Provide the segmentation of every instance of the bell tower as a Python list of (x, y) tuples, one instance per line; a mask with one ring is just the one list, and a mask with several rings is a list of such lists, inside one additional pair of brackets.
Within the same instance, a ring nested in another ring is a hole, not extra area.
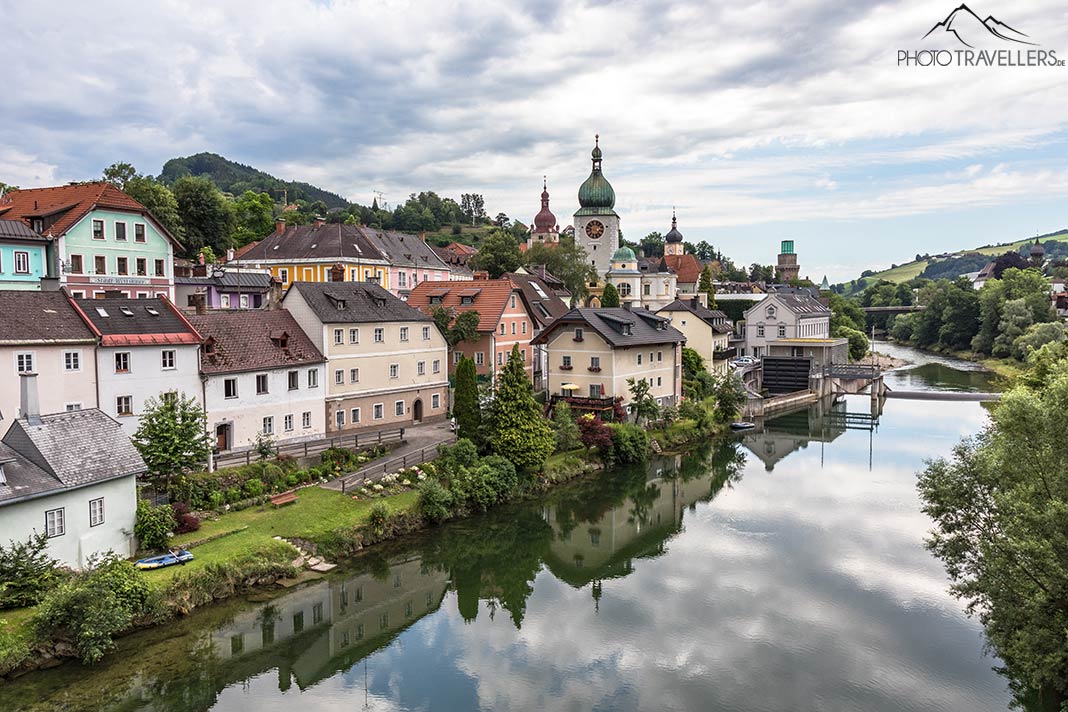
[(579, 188), (578, 197), (580, 208), (574, 215), (575, 239), (586, 251), (591, 264), (595, 267), (599, 279), (603, 279), (611, 266), (611, 259), (619, 245), (619, 217), (614, 210), (615, 197), (614, 190), (602, 172), (602, 152), (599, 146), (599, 135), (595, 135), (595, 147), (591, 153), (592, 167), (591, 174)]

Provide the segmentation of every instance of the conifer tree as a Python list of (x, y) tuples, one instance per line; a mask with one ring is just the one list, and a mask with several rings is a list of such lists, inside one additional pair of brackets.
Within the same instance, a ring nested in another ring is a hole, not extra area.
[(607, 283), (604, 287), (600, 301), (602, 307), (608, 308), (611, 307), (619, 307), (621, 304), (620, 297), (617, 289), (612, 283)]
[(474, 361), (466, 357), (462, 357), (457, 366), (455, 380), (455, 398), (453, 412), (457, 422), (459, 438), (466, 438), (477, 443), (479, 439), (479, 431), (481, 423), (481, 413), (479, 404), (476, 369)]
[(535, 399), (532, 386), (525, 372), (524, 361), (516, 344), (505, 366), (499, 374), (493, 406), (493, 426), (490, 443), (491, 449), (497, 454), (509, 459), (519, 468), (531, 470), (541, 467), (554, 450), (555, 438), (551, 424), (542, 416), (542, 409)]
[(706, 264), (702, 270), (700, 276), (698, 291), (707, 294), (708, 308), (713, 310), (717, 307), (715, 299), (715, 293), (712, 280), (711, 267)]

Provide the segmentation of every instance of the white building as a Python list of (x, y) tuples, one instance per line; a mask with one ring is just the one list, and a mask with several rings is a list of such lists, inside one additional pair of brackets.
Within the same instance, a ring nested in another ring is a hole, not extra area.
[(325, 435), (325, 359), (287, 310), (209, 311), (208, 312), (189, 316), (190, 321), (204, 340), (201, 356), (201, 371), (203, 375), (203, 396), (209, 432), (213, 433), (220, 452), (248, 449), (259, 433), (271, 436), (280, 444), (320, 438)]
[(745, 312), (745, 346), (747, 355), (758, 357), (767, 355), (769, 345), (781, 339), (829, 339), (831, 310), (826, 306), (810, 296), (802, 294), (771, 294)]
[(36, 374), (25, 374), (20, 418), (13, 422), (0, 443), (0, 518), (4, 540), (25, 541), (36, 533), (45, 532), (48, 537), (48, 553), (62, 564), (74, 568), (82, 568), (91, 556), (112, 551), (123, 558), (135, 552), (133, 537), (137, 498), (136, 477), (146, 470), (144, 462), (118, 423), (96, 408), (41, 416), (37, 407)]
[(102, 300), (75, 300), (75, 306), (101, 342), (96, 350), (97, 398), (101, 410), (116, 418), (131, 437), (136, 431), (147, 400), (169, 394), (183, 394), (201, 402), (202, 390), (199, 372), (199, 347), (201, 337), (185, 317), (166, 299), (107, 298)]

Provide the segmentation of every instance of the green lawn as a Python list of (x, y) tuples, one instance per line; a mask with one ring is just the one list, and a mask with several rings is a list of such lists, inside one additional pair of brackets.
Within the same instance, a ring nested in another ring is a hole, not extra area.
[(351, 496), (318, 487), (309, 487), (299, 491), (298, 502), (277, 508), (271, 506), (251, 508), (222, 515), (215, 520), (205, 520), (198, 531), (176, 536), (171, 545), (185, 547), (191, 543), (222, 534), (226, 535), (190, 548), (196, 559), (188, 564), (145, 572), (151, 579), (159, 581), (168, 580), (180, 571), (203, 566), (211, 562), (222, 562), (261, 551), (271, 547), (285, 547), (291, 549), (288, 544), (274, 540), (273, 536), (312, 538), (341, 527), (358, 525), (366, 522), (371, 509), (376, 502), (383, 502), (394, 512), (413, 507), (418, 499), (417, 491), (408, 491), (385, 498), (353, 500)]

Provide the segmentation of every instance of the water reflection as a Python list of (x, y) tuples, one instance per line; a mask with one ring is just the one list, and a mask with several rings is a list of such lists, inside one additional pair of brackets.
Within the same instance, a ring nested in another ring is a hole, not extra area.
[[(885, 402), (853, 397), (854, 398), (825, 399), (806, 408), (766, 420), (758, 425), (757, 429), (745, 432), (742, 436), (742, 442), (749, 451), (764, 463), (766, 471), (771, 472), (780, 462), (793, 453), (808, 448), (811, 443), (819, 443), (820, 467), (824, 464), (825, 445), (834, 442), (848, 430), (856, 430), (870, 433), (869, 445), (873, 447), (873, 439)], [(862, 409), (865, 403), (871, 404), (867, 410)]]

